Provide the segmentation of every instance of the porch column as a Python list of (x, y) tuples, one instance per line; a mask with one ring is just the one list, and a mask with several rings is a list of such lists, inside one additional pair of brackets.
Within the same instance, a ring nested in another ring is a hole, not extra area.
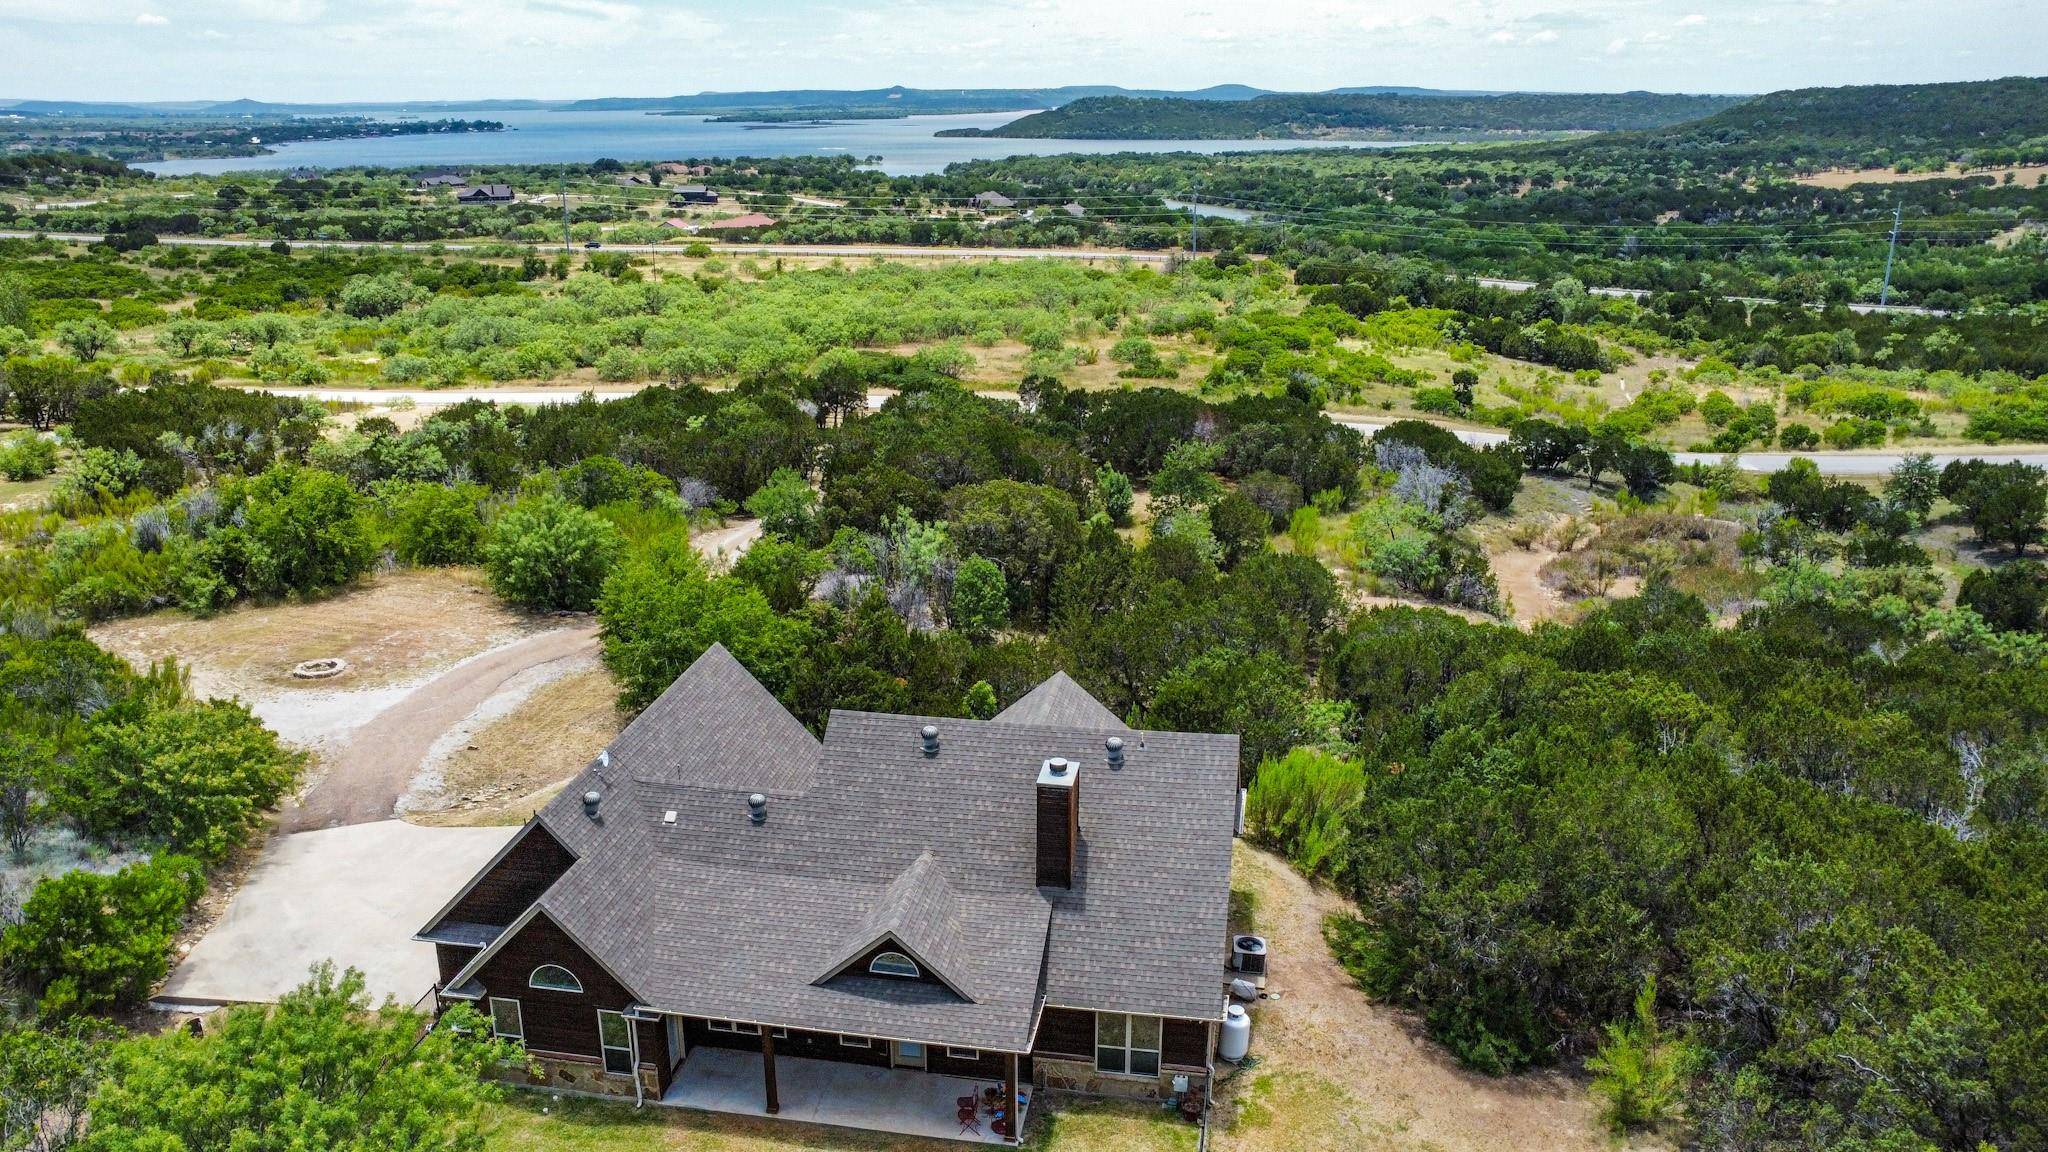
[(1006, 1094), (1003, 1104), (1004, 1113), (1010, 1128), (1008, 1143), (1018, 1144), (1021, 1139), (1022, 1110), (1018, 1105), (1019, 1056), (1014, 1052), (1007, 1055), (1005, 1088)]
[(773, 1116), (779, 1112), (779, 1103), (776, 1079), (774, 1044), (772, 1029), (763, 1026), (761, 1033), (765, 1092), (765, 1112)]

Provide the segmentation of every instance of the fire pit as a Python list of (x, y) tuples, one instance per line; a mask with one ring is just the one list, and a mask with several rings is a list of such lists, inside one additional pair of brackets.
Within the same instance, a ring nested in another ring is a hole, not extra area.
[(347, 662), (338, 658), (324, 658), (301, 662), (291, 669), (291, 676), (296, 679), (315, 680), (331, 678), (340, 674), (347, 669)]

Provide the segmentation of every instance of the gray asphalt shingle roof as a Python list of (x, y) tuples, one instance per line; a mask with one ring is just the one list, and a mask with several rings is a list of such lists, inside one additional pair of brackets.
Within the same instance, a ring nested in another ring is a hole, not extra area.
[[(714, 646), (612, 744), (608, 763), (595, 763), (538, 818), (579, 859), (540, 899), (541, 910), (593, 952), (642, 1001), (664, 1012), (1008, 1051), (1027, 1050), (1040, 1002), (1208, 1020), (1220, 1011), (1238, 750), (1237, 737), (1129, 731), (1070, 679), (1057, 675), (992, 722), (835, 711), (819, 744), (722, 648)], [(1052, 755), (1077, 761), (1080, 814), (1075, 884), (1071, 890), (1036, 888), (1036, 774)], [(951, 986), (834, 972), (892, 936)], [(745, 802), (751, 791), (769, 796), (766, 822), (753, 825)], [(1125, 764), (1110, 768), (1103, 742), (1112, 732), (1125, 740)], [(939, 728), (939, 750), (927, 756), (919, 732), (926, 723)], [(602, 795), (596, 819), (585, 816), (581, 796), (591, 789)]]

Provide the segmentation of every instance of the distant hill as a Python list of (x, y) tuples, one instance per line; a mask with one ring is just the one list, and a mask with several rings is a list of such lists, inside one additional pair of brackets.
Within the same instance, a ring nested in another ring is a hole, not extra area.
[(1615, 94), (1510, 93), (1473, 96), (1442, 94), (1345, 94), (1267, 95), (1236, 102), (1120, 97), (1086, 98), (988, 130), (954, 130), (941, 135), (1065, 139), (1313, 139), (1345, 136), (1394, 139), (1463, 133), (1594, 131), (1653, 128), (1707, 116), (1739, 102), (1743, 97), (1632, 92)]
[(2048, 77), (2011, 77), (1979, 82), (1798, 89), (1765, 94), (1692, 122), (1668, 127), (1650, 135), (1651, 140), (1674, 147), (1712, 147), (1792, 163), (1882, 163), (1915, 158), (1952, 158), (1968, 150), (2019, 149), (2034, 140), (2036, 151), (2048, 150)]
[(32, 116), (110, 117), (132, 117), (158, 115), (145, 106), (73, 101), (19, 100), (0, 107), (0, 112)]
[(779, 90), (744, 92), (708, 92), (691, 95), (637, 98), (618, 97), (574, 101), (562, 106), (565, 111), (667, 111), (713, 114), (755, 111), (780, 111), (891, 108), (918, 114), (1017, 111), (1058, 107), (1080, 99), (1116, 95), (1208, 101), (1243, 101), (1267, 94), (1266, 90), (1240, 85), (1220, 85), (1193, 91), (1144, 91), (1105, 85), (1043, 88), (918, 89), (899, 86), (866, 90)]

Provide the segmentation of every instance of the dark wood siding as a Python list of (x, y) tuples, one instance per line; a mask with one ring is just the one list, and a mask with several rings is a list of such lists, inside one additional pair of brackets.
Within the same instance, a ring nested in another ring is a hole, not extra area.
[(1090, 1060), (1094, 1059), (1095, 1022), (1093, 1012), (1048, 1006), (1043, 1009), (1033, 1054)]
[(927, 1049), (927, 1070), (934, 1073), (982, 1080), (1001, 1081), (1007, 1072), (1008, 1054), (989, 1050), (981, 1051), (976, 1059), (964, 1060), (949, 1056), (944, 1046), (935, 1046)]
[(1209, 1028), (1207, 1022), (1165, 1018), (1162, 1027), (1162, 1063), (1181, 1067), (1206, 1068), (1207, 1060)]
[[(880, 1067), (889, 1066), (889, 1051), (886, 1041), (875, 1040), (869, 1048), (848, 1047), (839, 1043), (838, 1034), (790, 1030), (787, 1036), (775, 1038), (777, 1057), (798, 1057)], [(756, 1052), (760, 1051), (761, 1041), (758, 1035), (711, 1031), (703, 1020), (691, 1018), (684, 1022), (689, 1047), (706, 1046)]]
[(1037, 790), (1036, 809), (1037, 836), (1036, 861), (1036, 881), (1039, 886), (1071, 888), (1077, 800), (1076, 787), (1039, 786)]
[[(879, 954), (892, 951), (910, 955), (903, 947), (892, 940), (881, 943), (847, 965), (842, 974), (846, 976), (911, 981), (909, 977), (870, 976), (868, 967)], [(911, 957), (919, 966), (921, 975), (913, 979), (917, 982), (943, 986), (943, 981), (937, 978), (924, 962), (915, 957)]]
[(458, 972), (477, 955), (479, 949), (442, 943), (435, 943), (439, 983), (445, 988)]
[(444, 921), (507, 926), (527, 910), (573, 863), (574, 858), (544, 827), (535, 822), (522, 835), (518, 843), (443, 917)]
[[(597, 1010), (623, 1010), (635, 998), (543, 913), (531, 921), (482, 967), (477, 977), (488, 995), (520, 999), (528, 1049), (601, 1059), (602, 1054), (598, 1039)], [(532, 971), (543, 964), (558, 964), (573, 973), (584, 987), (580, 994), (527, 987)], [(487, 1011), (487, 1001), (479, 1006)]]
[(672, 1082), (673, 1075), (672, 1060), (667, 1050), (667, 1029), (664, 1021), (637, 1021), (639, 1057), (642, 1065), (651, 1065), (656, 1071), (658, 1079), (658, 1092), (665, 1095)]

